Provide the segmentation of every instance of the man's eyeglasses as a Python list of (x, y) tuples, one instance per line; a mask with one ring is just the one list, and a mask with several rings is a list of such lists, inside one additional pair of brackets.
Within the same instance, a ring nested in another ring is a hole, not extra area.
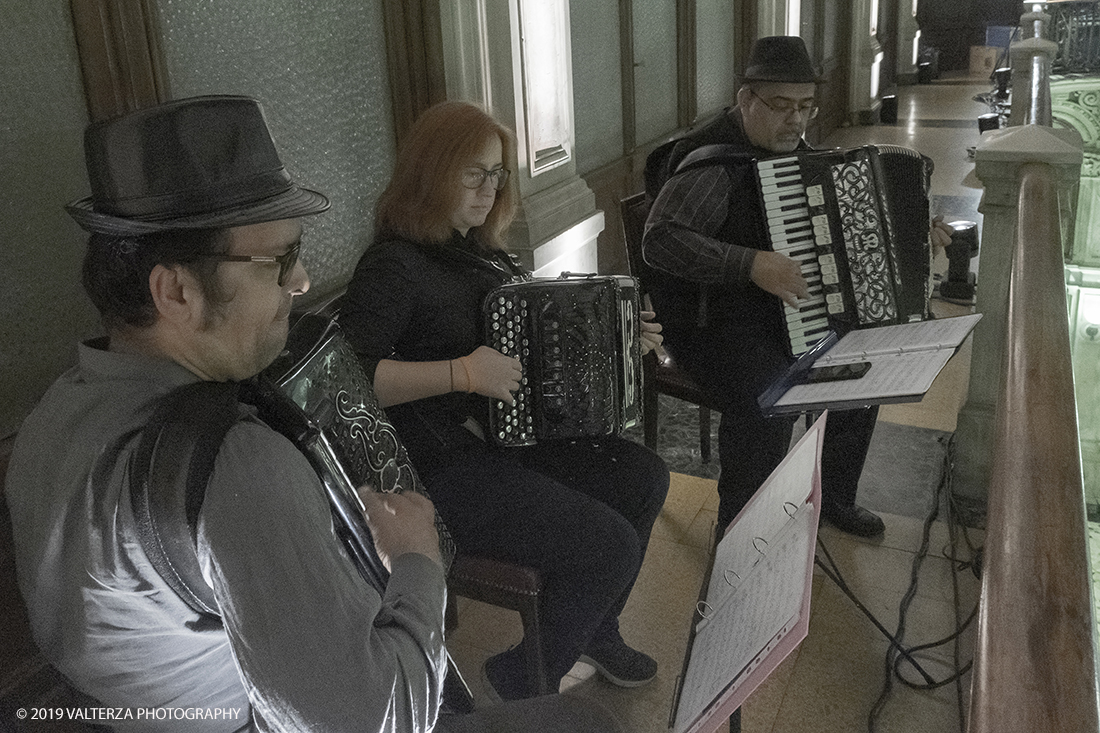
[(768, 102), (754, 91), (751, 93), (768, 108), (773, 111), (781, 115), (785, 118), (794, 112), (806, 120), (815, 119), (820, 109), (814, 104), (810, 103), (800, 105), (790, 104), (776, 104)]
[(509, 174), (509, 170), (502, 168), (488, 170), (478, 167), (471, 167), (463, 170), (461, 180), (463, 186), (469, 189), (478, 189), (484, 184), (487, 179), (491, 179), (493, 188), (498, 191), (502, 190), (506, 184)]
[(284, 286), (288, 280), (297, 262), (300, 249), (300, 241), (294, 243), (286, 253), (276, 256), (244, 255), (212, 254), (203, 256), (204, 258), (219, 261), (245, 262), (276, 263), (280, 266), (278, 281), (280, 287)]

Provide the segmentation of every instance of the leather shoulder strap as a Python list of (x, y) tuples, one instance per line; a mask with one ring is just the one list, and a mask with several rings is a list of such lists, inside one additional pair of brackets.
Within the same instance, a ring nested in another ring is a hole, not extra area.
[(746, 165), (755, 161), (756, 157), (745, 152), (742, 146), (727, 144), (710, 144), (697, 148), (684, 157), (676, 167), (675, 173), (678, 174), (694, 168), (715, 165), (728, 165), (733, 166)]
[(150, 420), (140, 433), (138, 445), (129, 465), (130, 495), (140, 543), (152, 565), (173, 590), (196, 612), (205, 616), (221, 618), (213, 591), (202, 574), (197, 553), (197, 523), (217, 453), (227, 432), (238, 419), (238, 384), (203, 381), (180, 387), (161, 398)]

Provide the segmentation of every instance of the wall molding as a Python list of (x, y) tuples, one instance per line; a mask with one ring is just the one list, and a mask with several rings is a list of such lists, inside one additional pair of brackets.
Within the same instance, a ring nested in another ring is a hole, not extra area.
[(89, 116), (92, 122), (110, 118), (168, 100), (170, 95), (161, 40), (161, 27), (154, 0), (69, 0)]

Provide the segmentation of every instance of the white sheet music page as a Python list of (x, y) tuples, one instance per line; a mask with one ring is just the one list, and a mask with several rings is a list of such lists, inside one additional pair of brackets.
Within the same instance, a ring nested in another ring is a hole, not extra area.
[[(781, 411), (788, 407), (801, 412), (806, 406), (835, 405), (839, 408), (851, 404), (887, 402), (894, 398), (912, 397), (917, 400), (930, 389), (936, 378), (953, 355), (953, 350), (948, 349), (893, 355), (868, 356), (871, 367), (861, 378), (813, 384), (795, 384), (775, 404), (773, 410)], [(852, 362), (863, 360), (854, 357)]]
[(810, 589), (820, 501), (820, 458), (821, 442), (826, 416), (822, 416), (796, 445), (733, 522), (716, 549), (715, 560), (700, 612), (704, 618), (696, 623), (673, 727), (676, 733), (706, 733), (717, 728), (796, 646), (808, 632)]
[(816, 360), (815, 366), (859, 361), (871, 356), (906, 353), (917, 351), (953, 350), (960, 345), (981, 318), (981, 313), (962, 316), (856, 330), (849, 332), (825, 354)]
[(981, 313), (963, 316), (852, 331), (814, 362), (814, 367), (867, 361), (871, 367), (859, 378), (827, 382), (794, 384), (769, 408), (772, 415), (827, 408), (845, 409), (876, 404), (919, 401), (981, 318)]

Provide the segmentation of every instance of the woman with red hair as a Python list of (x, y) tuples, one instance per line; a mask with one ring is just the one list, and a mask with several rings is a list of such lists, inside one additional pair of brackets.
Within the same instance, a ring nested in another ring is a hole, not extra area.
[[(428, 109), (412, 127), (398, 155), (392, 181), (377, 203), (375, 240), (358, 263), (339, 316), (346, 335), (373, 376), (374, 387), (460, 551), (539, 568), (543, 581), (540, 613), (547, 677), (553, 689), (578, 659), (589, 663), (614, 684), (637, 687), (655, 677), (656, 661), (625, 644), (617, 622), (640, 568), (652, 526), (667, 493), (669, 474), (662, 460), (639, 444), (620, 438), (544, 442), (534, 446), (499, 448), (483, 439), (491, 399), (511, 401), (522, 375), (519, 361), (484, 345), (481, 304), (489, 290), (527, 274), (504, 249), (503, 237), (516, 212), (516, 193), (504, 161), (516, 160), (513, 133), (476, 105), (448, 101)], [(526, 641), (487, 660), (484, 672), (493, 691), (508, 700), (537, 694), (524, 669)], [(659, 343), (659, 326), (647, 322), (643, 339)]]

